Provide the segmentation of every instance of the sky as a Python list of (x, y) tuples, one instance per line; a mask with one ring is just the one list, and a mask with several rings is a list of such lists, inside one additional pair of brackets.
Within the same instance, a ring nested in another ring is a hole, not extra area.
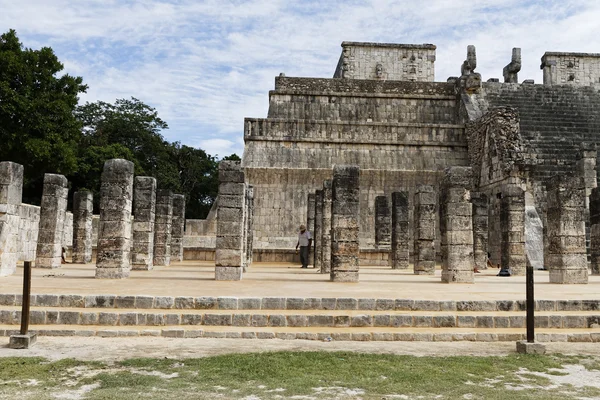
[(532, 79), (541, 84), (540, 57), (547, 51), (559, 51), (600, 53), (600, 0), (533, 1), (529, 0), (250, 0), (19, 0), (0, 0), (0, 33), (14, 28), (25, 47), (36, 49), (47, 46), (53, 49), (69, 74), (82, 77), (90, 89), (80, 97), (80, 103), (135, 97), (155, 108), (170, 127), (161, 133), (168, 140), (200, 148), (220, 158), (236, 152), (240, 157), (243, 152), (243, 117), (265, 118), (268, 110), (268, 91), (274, 89), (274, 78), (282, 72), (287, 76), (332, 78), (340, 54), (342, 41), (354, 41), (415, 44), (431, 43), (436, 45), (436, 81), (445, 81), (450, 76), (458, 76), (469, 43), (477, 48), (477, 70), (484, 81), (493, 77), (502, 79), (502, 68), (510, 62), (513, 46), (522, 48), (522, 67), (518, 80)]

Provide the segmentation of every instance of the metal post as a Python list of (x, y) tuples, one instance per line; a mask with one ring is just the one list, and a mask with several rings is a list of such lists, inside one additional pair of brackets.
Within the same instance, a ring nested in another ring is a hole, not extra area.
[(23, 287), (22, 305), (21, 318), (21, 323), (20, 334), (25, 336), (28, 332), (29, 323), (30, 307), (31, 278), (31, 261), (24, 261)]
[(535, 335), (534, 331), (535, 327), (534, 312), (535, 305), (534, 296), (534, 271), (532, 265), (528, 265), (526, 269), (526, 312), (527, 340), (528, 343), (533, 343), (535, 340)]

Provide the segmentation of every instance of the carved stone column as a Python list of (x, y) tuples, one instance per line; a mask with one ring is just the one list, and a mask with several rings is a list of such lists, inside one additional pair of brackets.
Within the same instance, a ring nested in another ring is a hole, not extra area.
[(473, 234), (474, 244), (473, 248), (474, 252), (474, 265), (480, 269), (487, 269), (488, 237), (488, 196), (479, 192), (471, 192), (471, 202), (473, 206)]
[(314, 248), (314, 267), (319, 270), (323, 269), (322, 268), (322, 235), (323, 229), (322, 225), (323, 213), (323, 190), (317, 190), (315, 193), (315, 222), (313, 246)]
[(171, 237), (173, 210), (173, 193), (169, 190), (158, 190), (156, 196), (156, 212), (155, 223), (154, 246), (154, 256), (153, 263), (157, 266), (169, 266), (171, 259)]
[(67, 179), (63, 175), (51, 174), (44, 174), (44, 183), (40, 211), (40, 227), (38, 235), (37, 247), (35, 265), (36, 268), (61, 268), (63, 234), (68, 194)]
[(384, 247), (390, 246), (391, 242), (391, 219), (389, 203), (387, 196), (377, 196), (375, 199), (375, 243), (377, 246)]
[(587, 257), (585, 243), (585, 184), (582, 178), (557, 176), (546, 182), (548, 207), (548, 228), (547, 232), (549, 244), (549, 253), (546, 257), (550, 283), (569, 284), (588, 284), (588, 278)]
[(332, 212), (332, 180), (325, 180), (323, 186), (323, 201), (322, 224), (322, 254), (321, 273), (331, 273), (331, 234)]
[(423, 274), (432, 275), (435, 273), (436, 257), (434, 244), (436, 223), (435, 222), (437, 217), (435, 211), (436, 198), (433, 187), (428, 185), (418, 185), (416, 189), (414, 201), (414, 274), (420, 275)]
[(600, 188), (595, 188), (591, 190), (591, 194), (589, 198), (590, 220), (590, 241), (591, 263), (591, 271), (593, 275), (600, 275)]
[(185, 195), (181, 194), (173, 194), (173, 214), (172, 219), (171, 242), (171, 259), (178, 262), (183, 261), (183, 240), (185, 224)]
[(90, 263), (92, 259), (92, 228), (93, 206), (93, 194), (88, 191), (79, 191), (74, 193), (73, 198), (73, 248), (72, 259), (74, 263)]
[(359, 184), (360, 171), (358, 166), (350, 165), (335, 165), (333, 173), (332, 234), (332, 251), (331, 280), (339, 282), (357, 282), (359, 278), (359, 213), (360, 209), (359, 200), (360, 189)]
[(439, 202), (440, 212), (440, 220), (442, 267), (442, 283), (473, 283), (474, 277), (472, 206), (470, 199), (470, 189), (472, 185), (472, 171), (470, 167), (450, 167), (445, 170), (445, 174), (440, 186), (440, 198)]
[(254, 187), (251, 185), (247, 185), (246, 196), (246, 212), (247, 216), (246, 221), (247, 221), (245, 235), (246, 233), (246, 264), (249, 268), (253, 261), (253, 257), (254, 219)]
[(132, 162), (122, 159), (113, 159), (105, 162), (101, 180), (100, 203), (100, 216), (98, 232), (96, 278), (120, 279), (129, 277), (131, 267), (130, 260), (132, 226), (131, 215), (132, 211), (133, 189), (134, 166)]
[(512, 275), (525, 275), (526, 269), (525, 228), (525, 195), (523, 190), (519, 187), (515, 185), (511, 185), (503, 189), (500, 201), (500, 222), (502, 238), (501, 239), (501, 265), (503, 269), (509, 269)]
[(152, 270), (154, 265), (153, 261), (154, 257), (154, 243), (156, 207), (156, 179), (152, 177), (139, 176), (134, 179), (134, 207), (133, 238), (132, 261), (132, 269), (137, 270)]
[(391, 252), (390, 257), (392, 269), (409, 269), (409, 215), (408, 192), (394, 192), (392, 195), (392, 212), (391, 217), (392, 221), (391, 225), (392, 229), (391, 236)]
[(245, 177), (239, 161), (220, 161), (219, 166), (219, 189), (217, 215), (217, 230), (215, 264), (215, 280), (241, 280), (246, 256), (244, 250), (246, 237), (244, 227), (246, 191)]

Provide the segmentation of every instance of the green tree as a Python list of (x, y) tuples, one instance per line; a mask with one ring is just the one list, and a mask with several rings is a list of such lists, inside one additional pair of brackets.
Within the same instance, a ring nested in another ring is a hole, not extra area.
[(73, 114), (78, 102), (78, 94), (87, 91), (87, 86), (82, 83), (82, 78), (68, 75), (56, 76), (64, 68), (50, 47), (44, 47), (39, 50), (24, 48), (13, 29), (0, 35), (0, 160), (9, 160), (25, 165), (24, 201), (36, 203), (40, 200), (44, 173), (48, 172), (69, 175), (75, 172), (78, 164), (77, 155), (78, 143), (82, 137), (81, 124)]

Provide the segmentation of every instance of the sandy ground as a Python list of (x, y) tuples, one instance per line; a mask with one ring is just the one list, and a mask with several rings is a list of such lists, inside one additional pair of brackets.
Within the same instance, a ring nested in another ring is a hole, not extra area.
[[(457, 342), (324, 342), (297, 340), (289, 341), (273, 339), (269, 340), (225, 339), (176, 339), (143, 337), (145, 338), (103, 338), (41, 337), (32, 348), (25, 350), (10, 349), (4, 345), (0, 349), (0, 357), (42, 357), (52, 360), (71, 358), (83, 360), (113, 361), (131, 358), (147, 357), (160, 358), (195, 358), (234, 353), (243, 353), (269, 351), (352, 351), (370, 353), (380, 353), (404, 355), (429, 356), (472, 355), (478, 356), (507, 355), (515, 352), (516, 344), (511, 342), (495, 343)], [(600, 356), (600, 346), (595, 343), (546, 343), (549, 353), (592, 355)], [(5, 338), (7, 344), (9, 338)]]

